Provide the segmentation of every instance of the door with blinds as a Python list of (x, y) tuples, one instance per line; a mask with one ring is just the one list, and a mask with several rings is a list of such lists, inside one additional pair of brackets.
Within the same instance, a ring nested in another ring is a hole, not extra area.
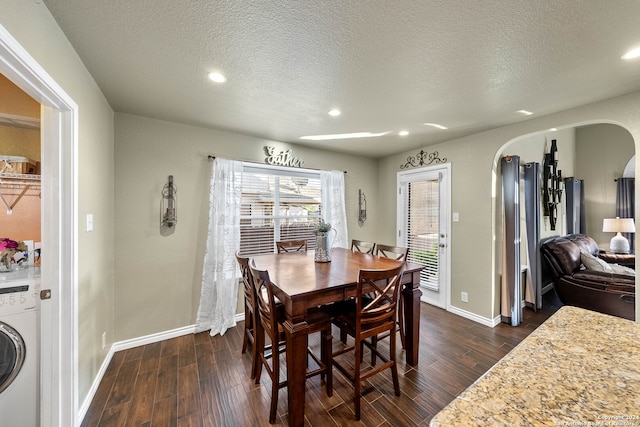
[(450, 238), (449, 234), (450, 220), (450, 164), (446, 164), (398, 173), (398, 245), (409, 247), (408, 261), (426, 266), (421, 273), (422, 301), (447, 309), (450, 303), (449, 295), (450, 281)]

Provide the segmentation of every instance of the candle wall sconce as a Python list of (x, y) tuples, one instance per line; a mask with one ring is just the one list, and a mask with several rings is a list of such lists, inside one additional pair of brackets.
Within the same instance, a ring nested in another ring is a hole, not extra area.
[(549, 153), (544, 153), (543, 178), (543, 206), (544, 216), (549, 217), (550, 230), (555, 230), (557, 221), (557, 207), (561, 202), (563, 189), (561, 188), (562, 182), (561, 170), (557, 169), (558, 163), (556, 159), (557, 146), (555, 138), (551, 142), (551, 147)]
[(161, 225), (172, 228), (176, 225), (177, 221), (176, 198), (177, 189), (173, 182), (173, 176), (169, 174), (168, 183), (164, 185), (162, 191), (161, 214)]
[(359, 189), (358, 206), (358, 221), (362, 223), (366, 220), (367, 216), (366, 207), (366, 197), (364, 193), (361, 189)]

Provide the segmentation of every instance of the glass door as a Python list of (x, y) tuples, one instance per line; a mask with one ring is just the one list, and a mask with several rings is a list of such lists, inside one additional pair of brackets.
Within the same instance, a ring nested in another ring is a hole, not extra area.
[(398, 173), (398, 245), (409, 248), (408, 261), (426, 266), (421, 273), (421, 280), (422, 300), (426, 302), (446, 309), (449, 304), (449, 262), (450, 245), (449, 226), (450, 198), (449, 181), (450, 165), (447, 164)]

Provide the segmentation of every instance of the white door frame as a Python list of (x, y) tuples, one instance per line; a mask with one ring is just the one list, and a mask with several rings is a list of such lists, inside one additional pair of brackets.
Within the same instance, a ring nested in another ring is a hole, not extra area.
[[(397, 184), (398, 190), (401, 186), (401, 182), (414, 175), (420, 175), (428, 173), (441, 173), (440, 190), (441, 198), (440, 213), (441, 215), (440, 224), (445, 226), (444, 237), (439, 237), (440, 245), (445, 245), (440, 247), (441, 252), (445, 252), (444, 262), (440, 264), (441, 270), (440, 284), (443, 295), (443, 304), (434, 304), (448, 311), (451, 306), (451, 215), (451, 163), (447, 163), (437, 165), (424, 167), (407, 171), (401, 171), (397, 173)], [(404, 208), (398, 198), (397, 207), (397, 243), (400, 247), (406, 245), (406, 236), (401, 236), (401, 231), (406, 229), (406, 218), (403, 218), (404, 212)], [(433, 301), (426, 301), (423, 296), (423, 301), (433, 303)]]
[(0, 24), (0, 72), (21, 89), (41, 104), (42, 207), (41, 222), (43, 253), (41, 271), (42, 289), (51, 289), (51, 298), (41, 301), (41, 426), (77, 426), (78, 401), (77, 306), (77, 186), (77, 105), (65, 92), (11, 35), (4, 27)]

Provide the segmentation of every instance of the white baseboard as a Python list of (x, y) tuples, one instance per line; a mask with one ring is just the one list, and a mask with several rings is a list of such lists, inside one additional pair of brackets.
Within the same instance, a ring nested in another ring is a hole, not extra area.
[(99, 385), (113, 356), (114, 352), (114, 346), (112, 345), (109, 350), (90, 388), (84, 401), (80, 406), (78, 410), (78, 425), (81, 425), (98, 388)]
[(476, 322), (486, 326), (493, 327), (497, 326), (500, 322), (500, 315), (492, 319), (477, 315), (477, 314), (464, 310), (454, 306), (449, 306), (448, 311), (452, 313), (468, 319)]
[[(195, 333), (195, 325), (190, 325), (184, 327), (131, 339), (113, 343), (108, 352), (100, 368), (84, 401), (80, 407), (78, 413), (79, 425), (83, 422), (85, 416), (94, 397), (99, 385), (102, 380), (108, 366), (112, 359), (115, 352), (124, 350), (185, 335)], [(239, 322), (244, 320), (244, 312), (235, 314), (235, 321)]]
[(127, 340), (117, 342), (113, 344), (114, 352), (120, 351), (169, 339), (178, 337), (184, 335), (195, 333), (195, 324), (167, 331), (161, 332)]

